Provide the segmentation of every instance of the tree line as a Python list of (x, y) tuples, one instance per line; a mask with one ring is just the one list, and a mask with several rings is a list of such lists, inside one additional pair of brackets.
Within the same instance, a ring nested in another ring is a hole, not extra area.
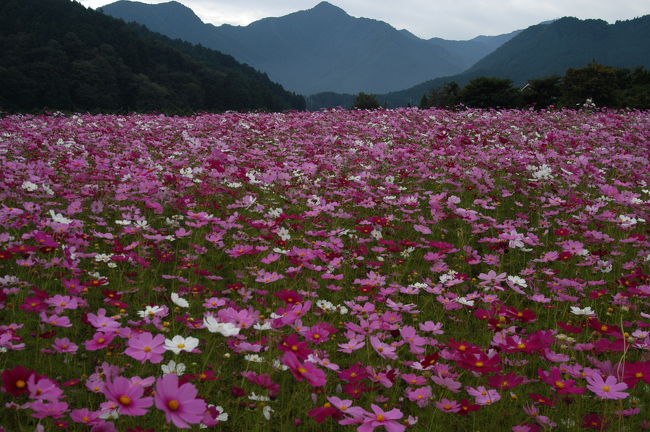
[(424, 109), (432, 107), (455, 108), (461, 106), (476, 108), (532, 108), (541, 109), (551, 107), (577, 108), (589, 101), (599, 107), (650, 109), (650, 71), (642, 67), (631, 69), (616, 68), (593, 62), (582, 68), (571, 68), (562, 76), (557, 75), (531, 80), (522, 87), (514, 87), (512, 80), (492, 77), (481, 77), (471, 80), (462, 88), (455, 82), (450, 82), (439, 88), (435, 88), (422, 96), (419, 107)]

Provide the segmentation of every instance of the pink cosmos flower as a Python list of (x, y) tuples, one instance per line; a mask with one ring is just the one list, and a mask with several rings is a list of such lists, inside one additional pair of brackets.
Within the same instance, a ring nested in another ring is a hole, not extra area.
[(38, 377), (35, 373), (28, 378), (27, 385), (30, 394), (30, 398), (45, 401), (56, 402), (63, 396), (63, 392), (55, 382), (45, 377)]
[(79, 409), (74, 410), (69, 414), (72, 420), (78, 423), (89, 425), (96, 425), (101, 423), (104, 421), (100, 418), (101, 412), (99, 411), (91, 411), (85, 408)]
[(117, 335), (114, 333), (96, 332), (91, 340), (85, 341), (85, 346), (86, 350), (91, 351), (102, 349), (108, 346)]
[(371, 432), (376, 428), (382, 426), (389, 432), (403, 432), (407, 427), (397, 421), (403, 417), (403, 413), (398, 409), (393, 409), (389, 411), (384, 411), (378, 406), (374, 404), (371, 404), (371, 408), (374, 413), (365, 412), (363, 422), (357, 429), (358, 432)]
[(430, 386), (427, 386), (418, 388), (414, 389), (408, 388), (405, 391), (406, 395), (410, 401), (416, 402), (419, 407), (423, 408), (427, 406), (432, 395), (432, 390)]
[(142, 362), (149, 360), (152, 363), (160, 363), (163, 359), (163, 355), (166, 350), (164, 343), (165, 343), (165, 337), (161, 334), (156, 335), (155, 337), (150, 333), (146, 332), (135, 336), (129, 339), (128, 348), (123, 352), (133, 358)]
[(116, 404), (119, 408), (119, 414), (124, 415), (142, 416), (146, 414), (148, 409), (153, 403), (153, 397), (142, 397), (144, 391), (144, 387), (139, 385), (135, 385), (128, 379), (120, 376), (111, 381), (107, 382), (103, 390), (105, 395), (108, 400)]
[(54, 308), (54, 313), (59, 314), (68, 309), (74, 310), (78, 307), (77, 298), (69, 296), (65, 296), (57, 294), (45, 300), (45, 303)]
[(437, 335), (439, 334), (443, 334), (445, 332), (442, 330), (443, 324), (440, 322), (435, 323), (432, 321), (427, 321), (425, 322), (420, 324), (419, 327), (420, 331), (430, 332)]
[(377, 336), (370, 336), (370, 342), (375, 351), (382, 357), (395, 360), (398, 358), (396, 353), (396, 349), (395, 347), (382, 342)]
[(97, 315), (90, 313), (87, 314), (86, 317), (88, 321), (92, 326), (101, 331), (108, 332), (116, 329), (120, 327), (120, 323), (115, 319), (106, 315), (106, 310), (103, 308), (99, 308)]
[(65, 327), (72, 327), (72, 324), (70, 320), (67, 316), (59, 316), (54, 314), (49, 316), (44, 312), (41, 312), (40, 317), (43, 322), (54, 326)]
[(444, 412), (451, 413), (455, 413), (461, 411), (461, 405), (457, 401), (444, 398), (435, 403), (436, 408)]
[(158, 379), (156, 386), (155, 403), (156, 407), (165, 412), (167, 422), (173, 422), (176, 427), (181, 428), (190, 428), (190, 424), (196, 424), (200, 423), (207, 408), (205, 401), (196, 397), (198, 392), (195, 386), (190, 383), (186, 383), (180, 386), (178, 384), (178, 376), (174, 374), (168, 374)]
[(301, 363), (298, 358), (293, 352), (289, 351), (284, 354), (282, 358), (282, 362), (289, 367), (294, 377), (300, 381), (305, 380), (311, 385), (315, 387), (320, 387), (326, 385), (326, 374), (310, 362)]
[(501, 398), (500, 394), (495, 390), (491, 389), (487, 389), (482, 386), (477, 387), (479, 388), (466, 387), (467, 393), (475, 397), (475, 400), (478, 405), (490, 405), (500, 400)]
[(38, 418), (42, 418), (49, 417), (58, 418), (62, 417), (68, 409), (68, 404), (64, 402), (53, 402), (35, 401), (28, 403), (29, 407), (34, 411), (33, 417)]
[(601, 398), (606, 399), (625, 399), (630, 394), (622, 391), (628, 388), (627, 384), (623, 382), (618, 382), (615, 376), (609, 376), (604, 380), (598, 373), (585, 377), (588, 383), (587, 388)]
[(62, 353), (67, 353), (74, 354), (78, 351), (78, 346), (67, 338), (55, 338), (55, 342), (52, 346), (57, 352)]
[(362, 348), (365, 346), (365, 343), (361, 337), (359, 338), (352, 338), (345, 343), (338, 344), (339, 348), (340, 347), (338, 351), (349, 354)]
[(547, 372), (540, 368), (538, 371), (540, 378), (548, 384), (554, 387), (555, 390), (560, 394), (581, 394), (585, 392), (585, 389), (581, 387), (575, 387), (575, 380), (567, 380), (563, 379), (562, 374), (560, 369), (556, 367)]
[(433, 375), (431, 378), (433, 382), (441, 386), (445, 387), (449, 390), (453, 392), (458, 393), (463, 385), (458, 381), (451, 377), (438, 375)]

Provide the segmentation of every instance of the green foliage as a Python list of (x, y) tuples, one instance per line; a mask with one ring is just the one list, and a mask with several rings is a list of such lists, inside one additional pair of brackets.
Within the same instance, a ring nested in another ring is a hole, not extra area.
[(620, 87), (620, 91), (618, 95), (619, 101), (619, 106), (624, 107), (632, 107), (642, 109), (650, 109), (650, 70), (643, 68), (635, 68), (637, 69), (619, 71), (619, 78), (621, 82)]
[(380, 104), (377, 99), (375, 95), (369, 94), (363, 93), (365, 92), (360, 92), (356, 97), (353, 105), (353, 109), (375, 109), (380, 108)]
[(557, 104), (562, 92), (562, 78), (556, 74), (550, 77), (530, 80), (526, 86), (522, 89), (521, 93), (522, 101), (525, 106), (533, 106), (537, 108), (545, 108)]
[(463, 88), (459, 95), (460, 102), (469, 107), (480, 108), (496, 107), (505, 108), (510, 108), (518, 106), (518, 92), (512, 85), (512, 81), (508, 79), (485, 77), (481, 77), (472, 80)]
[(533, 107), (537, 109), (547, 108), (551, 106), (572, 108), (581, 107), (587, 100), (591, 100), (597, 107), (649, 109), (650, 105), (650, 71), (642, 67), (631, 70), (618, 68), (592, 63), (583, 68), (569, 69), (564, 76), (553, 75), (545, 78), (532, 79), (521, 89), (514, 88), (511, 81), (506, 79), (480, 77), (472, 80), (461, 90), (456, 82), (450, 82), (439, 88), (432, 89), (430, 95), (421, 97), (420, 108), (438, 107), (451, 108), (461, 103), (466, 106), (480, 108), (516, 108)]
[(616, 94), (619, 89), (618, 87), (617, 70), (612, 67), (602, 65), (592, 62), (586, 67), (579, 69), (568, 69), (563, 79), (562, 94), (562, 102), (564, 106), (582, 105), (587, 99), (591, 99), (597, 106), (616, 106)]
[(279, 85), (271, 82), (267, 76), (235, 61), (232, 57), (181, 41), (174, 41), (133, 24), (129, 25), (68, 0), (8, 0), (0, 3), (0, 85), (0, 108), (11, 111), (37, 111), (45, 109), (100, 112), (153, 111), (172, 113), (187, 113), (199, 111), (305, 109), (304, 97), (286, 91)]
[(454, 81), (447, 83), (438, 89), (433, 89), (430, 94), (428, 102), (429, 102), (430, 106), (435, 106), (447, 108), (451, 108), (458, 105), (460, 100), (460, 95), (461, 87)]
[(426, 109), (431, 107), (432, 105), (426, 95), (427, 94), (423, 94), (419, 104), (418, 107), (421, 109)]

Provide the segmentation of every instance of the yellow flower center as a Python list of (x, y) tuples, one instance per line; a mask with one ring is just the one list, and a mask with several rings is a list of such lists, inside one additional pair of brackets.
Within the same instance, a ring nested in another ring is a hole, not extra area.
[(612, 389), (608, 386), (605, 386), (601, 389), (605, 392), (610, 392), (611, 390)]
[(385, 420), (385, 419), (384, 415), (380, 414), (378, 415), (377, 415), (376, 419), (381, 422)]
[(475, 364), (476, 367), (483, 367), (484, 365), (484, 363), (480, 361), (477, 361)]
[(181, 344), (178, 345), (178, 348), (182, 349), (185, 348), (186, 345), (181, 343)]
[(26, 386), (26, 382), (24, 380), (20, 380), (20, 379), (16, 381), (16, 387), (20, 389), (25, 388)]
[(149, 346), (145, 346), (143, 350), (143, 351), (149, 353), (147, 352), (151, 352), (151, 348)]
[(131, 405), (132, 401), (128, 396), (122, 395), (124, 396), (120, 396), (118, 400), (120, 403), (120, 404), (128, 406)]
[(179, 400), (170, 400), (167, 404), (167, 405), (170, 410), (174, 411), (178, 410), (180, 405), (178, 401)]
[(305, 367), (301, 367), (299, 368), (298, 369), (298, 373), (299, 371), (302, 375), (303, 374), (307, 372), (307, 369), (303, 368)]
[(565, 387), (565, 383), (563, 381), (559, 381), (559, 380), (555, 382), (555, 386), (558, 388), (563, 389)]

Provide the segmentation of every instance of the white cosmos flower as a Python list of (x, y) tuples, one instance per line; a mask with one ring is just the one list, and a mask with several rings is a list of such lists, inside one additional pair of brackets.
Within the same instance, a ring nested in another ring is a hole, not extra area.
[(162, 365), (161, 368), (164, 374), (176, 374), (177, 376), (181, 376), (185, 373), (186, 368), (185, 364), (181, 363), (176, 363), (175, 361), (171, 360), (166, 364)]
[(515, 275), (512, 275), (507, 278), (510, 282), (523, 288), (527, 288), (527, 284), (526, 280), (520, 277)]
[(260, 363), (264, 362), (264, 358), (256, 354), (248, 354), (244, 356), (245, 360), (253, 362)]
[[(212, 404), (208, 404), (208, 408), (214, 408), (220, 414), (215, 419), (219, 422), (224, 422), (228, 421), (229, 417), (229, 415), (225, 412), (224, 408), (220, 406), (216, 406)], [(209, 427), (204, 424), (200, 424), (199, 427), (201, 429), (205, 429)]]
[(262, 395), (258, 395), (254, 392), (251, 392), (251, 393), (248, 397), (249, 400), (260, 401), (264, 402), (269, 401), (270, 401), (270, 398), (266, 396)]
[(72, 223), (72, 219), (69, 219), (65, 217), (61, 214), (60, 213), (56, 213), (52, 210), (49, 211), (52, 220), (57, 223), (66, 224), (66, 225)]
[(24, 189), (29, 192), (34, 191), (38, 189), (38, 185), (30, 181), (26, 181), (22, 183), (21, 188)]
[(215, 333), (219, 333), (226, 337), (234, 336), (239, 334), (240, 328), (231, 323), (223, 323), (216, 320), (213, 315), (209, 315), (204, 318), (203, 322), (205, 326), (210, 332)]
[(268, 330), (272, 329), (272, 326), (270, 321), (264, 321), (263, 323), (261, 322), (256, 323), (253, 327), (256, 330)]
[(188, 308), (189, 304), (187, 300), (181, 297), (176, 293), (172, 293), (171, 295), (171, 299), (174, 304), (180, 307), (184, 308)]
[(215, 406), (216, 410), (220, 412), (220, 414), (217, 418), (218, 421), (220, 422), (224, 422), (228, 420), (229, 419), (229, 415), (225, 412), (224, 408), (220, 406)]
[(172, 339), (165, 339), (165, 347), (166, 349), (174, 352), (174, 354), (178, 354), (182, 351), (190, 352), (194, 350), (199, 344), (199, 340), (193, 337), (189, 337), (185, 338), (179, 335), (175, 335)]
[(467, 306), (474, 306), (475, 303), (474, 300), (470, 300), (464, 297), (459, 297), (455, 299), (456, 302)]
[(274, 411), (269, 405), (265, 405), (263, 409), (263, 416), (268, 420), (270, 420), (271, 416), (271, 415)]
[(593, 311), (591, 307), (580, 308), (576, 306), (571, 306), (570, 308), (572, 313), (576, 315), (595, 315), (595, 311)]
[(141, 318), (152, 318), (159, 312), (163, 310), (163, 308), (159, 306), (153, 305), (155, 306), (146, 306), (145, 310), (143, 311), (139, 311), (138, 314)]

